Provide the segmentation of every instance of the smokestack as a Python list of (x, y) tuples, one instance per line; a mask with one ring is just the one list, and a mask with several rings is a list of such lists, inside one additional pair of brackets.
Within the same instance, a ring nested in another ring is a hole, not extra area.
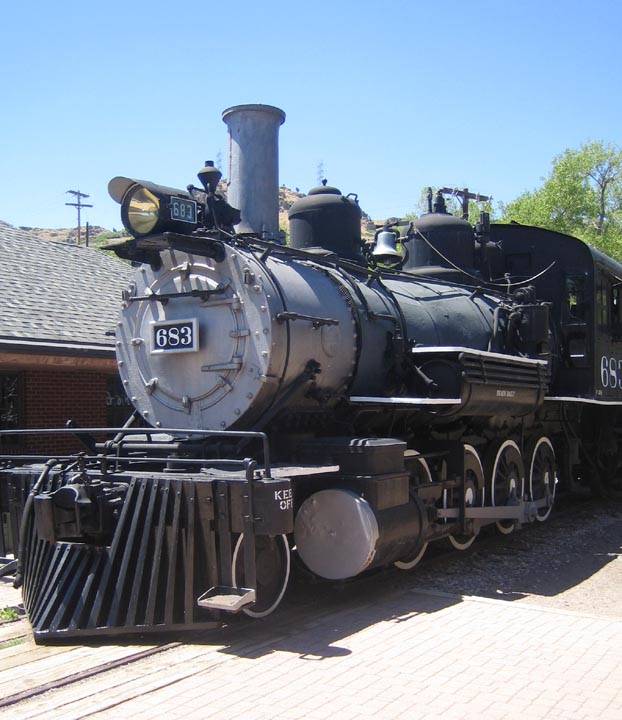
[(241, 211), (241, 223), (235, 227), (238, 232), (252, 232), (257, 233), (270, 240), (279, 240), (278, 207), (278, 128), (285, 120), (285, 113), (277, 107), (258, 104), (236, 105), (225, 110), (222, 115), (223, 121), (227, 124), (229, 133), (229, 151), (228, 202)]

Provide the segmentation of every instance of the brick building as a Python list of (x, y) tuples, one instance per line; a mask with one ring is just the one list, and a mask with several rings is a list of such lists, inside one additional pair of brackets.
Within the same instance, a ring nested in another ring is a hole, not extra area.
[[(97, 427), (122, 424), (131, 411), (118, 380), (114, 350), (114, 327), (120, 304), (121, 290), (126, 288), (133, 273), (131, 266), (95, 249), (43, 240), (33, 234), (0, 222), (0, 429), (63, 427), (70, 418), (83, 427)], [(63, 453), (79, 448), (72, 439), (65, 436), (29, 437), (16, 440), (6, 436), (0, 442), (0, 454), (21, 453)]]

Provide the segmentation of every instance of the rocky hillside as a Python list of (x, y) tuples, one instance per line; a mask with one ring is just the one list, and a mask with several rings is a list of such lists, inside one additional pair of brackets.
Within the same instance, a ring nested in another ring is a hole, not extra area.
[[(78, 244), (78, 228), (50, 229), (20, 226), (21, 230), (29, 231), (45, 240), (74, 244)], [(89, 245), (98, 245), (103, 241), (117, 234), (99, 226), (89, 226)], [(86, 245), (86, 228), (83, 226), (80, 233), (80, 244)]]

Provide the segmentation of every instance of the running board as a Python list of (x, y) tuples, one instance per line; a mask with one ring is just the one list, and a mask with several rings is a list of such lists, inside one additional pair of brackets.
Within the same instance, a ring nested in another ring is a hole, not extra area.
[(417, 397), (385, 397), (363, 396), (350, 396), (349, 401), (353, 404), (366, 404), (382, 406), (395, 406), (399, 405), (419, 407), (436, 406), (453, 406), (462, 404), (461, 398), (439, 398)]
[(256, 598), (256, 592), (254, 589), (230, 587), (231, 586), (216, 586), (211, 588), (197, 599), (198, 606), (212, 610), (221, 610), (236, 613), (244, 607), (255, 602)]

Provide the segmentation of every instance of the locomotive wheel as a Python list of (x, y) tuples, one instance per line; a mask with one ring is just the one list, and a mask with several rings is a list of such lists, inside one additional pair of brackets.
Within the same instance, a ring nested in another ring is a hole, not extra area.
[[(432, 476), (427, 461), (421, 457), (412, 457), (409, 459), (412, 464), (411, 474), (413, 479), (412, 483), (414, 486), (428, 482), (432, 483)], [(416, 566), (422, 558), (429, 544), (425, 542), (414, 557), (404, 560), (396, 561), (393, 565), (400, 570), (409, 570)], [(419, 455), (415, 450), (415, 456)]]
[[(464, 486), (465, 504), (468, 507), (479, 506), (484, 506), (484, 470), (479, 456), (476, 449), (473, 446), (464, 444)], [(476, 532), (470, 535), (460, 534), (452, 534), (448, 536), (449, 540), (453, 547), (459, 550), (465, 550), (470, 547), (479, 533), (479, 528)]]
[(529, 487), (530, 499), (534, 501), (546, 498), (550, 498), (550, 504), (546, 507), (539, 509), (536, 514), (536, 520), (542, 522), (548, 519), (552, 510), (555, 495), (557, 475), (555, 456), (553, 446), (549, 438), (542, 436), (536, 441), (527, 457), (530, 457)]
[[(524, 488), (524, 466), (520, 451), (516, 443), (511, 440), (506, 440), (499, 445), (494, 456), (490, 478), (490, 494), (492, 506), (505, 506), (520, 500), (523, 496)], [(514, 531), (515, 524), (513, 520), (500, 520), (495, 523), (499, 531), (503, 534), (509, 534)]]
[[(279, 604), (286, 590), (289, 578), (291, 565), (289, 544), (286, 535), (279, 535), (274, 537), (264, 536), (255, 536), (256, 546), (257, 580), (256, 600), (251, 607), (243, 609), (243, 613), (256, 618), (265, 617), (274, 611)], [(244, 535), (240, 534), (234, 549), (232, 564), (232, 570), (233, 586), (238, 587), (244, 587)]]

